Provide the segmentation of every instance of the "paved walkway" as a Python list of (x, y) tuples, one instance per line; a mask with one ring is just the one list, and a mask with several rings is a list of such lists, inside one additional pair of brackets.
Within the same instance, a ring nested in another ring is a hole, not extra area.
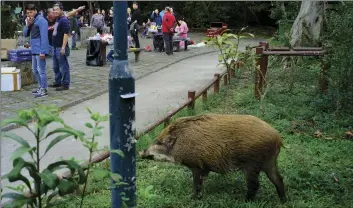
[[(140, 94), (136, 98), (136, 128), (138, 132), (151, 122), (159, 119), (169, 111), (187, 100), (187, 90), (201, 90), (213, 77), (214, 73), (223, 71), (216, 67), (218, 63), (218, 53), (214, 52), (181, 61), (155, 73), (151, 74), (136, 81), (136, 92)], [(89, 115), (85, 108), (88, 107), (93, 111), (105, 114), (109, 113), (108, 98), (108, 93), (105, 93), (93, 99), (87, 100), (81, 103), (66, 109), (60, 113), (66, 124), (76, 129), (81, 130), (90, 135), (89, 130), (83, 125), (90, 120)], [(41, 167), (45, 167), (46, 165), (55, 161), (61, 157), (67, 158), (74, 157), (78, 160), (85, 160), (88, 156), (88, 152), (79, 142), (72, 139), (66, 139), (53, 148), (41, 161)], [(17, 143), (7, 139), (1, 139), (1, 175), (6, 174), (12, 167), (10, 159), (11, 153), (19, 147)], [(99, 147), (109, 146), (109, 122), (105, 122), (103, 135), (99, 139)], [(19, 135), (26, 139), (32, 146), (34, 143), (34, 138), (28, 136), (28, 131), (24, 128), (17, 128), (10, 131)], [(256, 45), (260, 40), (254, 40), (252, 41), (247, 41), (247, 44)], [(8, 186), (9, 182), (6, 180), (2, 180), (2, 187)], [(58, 125), (54, 124), (48, 127), (47, 132), (52, 130)], [(51, 139), (42, 142), (43, 147), (47, 146)], [(4, 192), (8, 192), (8, 188), (4, 188)], [(17, 185), (15, 183), (10, 185)]]
[[(1, 107), (2, 107), (1, 116), (3, 118), (7, 118), (16, 115), (19, 110), (31, 108), (43, 104), (45, 105), (54, 104), (61, 107), (68, 107), (74, 105), (83, 101), (100, 95), (107, 91), (108, 78), (110, 67), (110, 61), (104, 67), (92, 67), (86, 66), (85, 60), (86, 54), (86, 49), (81, 49), (76, 51), (72, 51), (69, 59), (71, 70), (71, 81), (70, 90), (61, 92), (56, 91), (50, 87), (48, 92), (49, 96), (45, 98), (35, 99), (31, 92), (38, 85), (24, 86), (20, 92), (2, 92)], [(134, 54), (129, 53), (129, 58), (136, 80), (149, 74), (165, 68), (170, 65), (181, 60), (213, 51), (215, 51), (215, 49), (203, 47), (201, 48), (191, 48), (187, 51), (181, 51), (172, 56), (167, 56), (163, 53), (155, 52), (143, 52), (140, 56), (140, 62), (134, 62)], [(54, 80), (54, 74), (52, 70), (52, 60), (50, 57), (47, 61), (48, 84), (51, 84)], [(195, 33), (191, 33), (190, 36), (193, 40), (201, 41), (204, 34)], [(141, 46), (143, 47), (152, 43), (152, 39), (141, 39)], [(2, 66), (6, 65), (10, 62), (2, 62)], [(108, 47), (107, 49), (107, 53), (109, 52)]]

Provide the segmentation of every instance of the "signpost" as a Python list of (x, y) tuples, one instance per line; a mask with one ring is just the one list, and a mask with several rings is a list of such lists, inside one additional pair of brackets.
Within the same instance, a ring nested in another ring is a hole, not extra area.
[[(110, 155), (111, 161), (111, 171), (114, 175), (118, 174), (123, 178), (120, 180), (128, 185), (115, 186), (112, 190), (112, 208), (122, 208), (124, 202), (129, 208), (136, 206), (136, 170), (135, 131), (135, 80), (131, 69), (129, 65), (127, 49), (128, 49), (127, 36), (127, 1), (114, 1), (114, 47), (113, 64), (111, 65), (109, 77), (109, 100), (110, 122), (110, 145), (111, 151)], [(113, 185), (117, 182), (117, 177), (113, 177), (112, 181)], [(119, 154), (116, 153), (116, 150), (123, 153), (123, 157)]]

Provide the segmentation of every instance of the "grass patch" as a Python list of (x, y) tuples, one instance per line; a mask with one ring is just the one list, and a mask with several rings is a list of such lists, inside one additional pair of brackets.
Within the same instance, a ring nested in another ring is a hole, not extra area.
[[(289, 199), (287, 203), (280, 204), (275, 188), (261, 172), (260, 189), (254, 202), (248, 203), (244, 202), (246, 187), (243, 174), (239, 172), (222, 175), (211, 173), (205, 180), (202, 200), (191, 200), (190, 196), (192, 192), (192, 178), (191, 171), (184, 167), (172, 164), (143, 160), (137, 156), (138, 207), (149, 208), (214, 208), (245, 207), (249, 208), (274, 207), (321, 207), (353, 207), (353, 165), (351, 157), (353, 142), (343, 138), (344, 133), (352, 122), (352, 116), (336, 119), (335, 115), (325, 108), (323, 103), (324, 97), (317, 94), (317, 74), (320, 68), (315, 59), (305, 59), (306, 63), (310, 62), (312, 64), (303, 64), (294, 75), (295, 84), (292, 89), (288, 89), (288, 72), (278, 68), (269, 68), (271, 78), (276, 79), (264, 101), (266, 109), (263, 119), (280, 131), (285, 143), (290, 148), (282, 149), (279, 159), (279, 167), (284, 180), (286, 193)], [(219, 94), (210, 95), (206, 104), (202, 103), (200, 98), (196, 105), (195, 112), (184, 110), (175, 117), (204, 113), (249, 114), (261, 117), (260, 102), (255, 99), (253, 93), (253, 81), (251, 77), (244, 74), (236, 83), (233, 79), (231, 84), (226, 88), (222, 88)], [(93, 178), (88, 185), (88, 196), (83, 207), (110, 207), (111, 193), (108, 187), (111, 181), (107, 178), (97, 180)], [(141, 138), (137, 144), (137, 152), (148, 146), (162, 129), (162, 125)], [(153, 185), (152, 193), (157, 196), (150, 198), (145, 193), (145, 187)], [(61, 207), (78, 207), (78, 203), (73, 197), (71, 202)], [(109, 159), (99, 165), (103, 168), (109, 168)], [(319, 138), (314, 136), (315, 130), (320, 130), (323, 136)]]

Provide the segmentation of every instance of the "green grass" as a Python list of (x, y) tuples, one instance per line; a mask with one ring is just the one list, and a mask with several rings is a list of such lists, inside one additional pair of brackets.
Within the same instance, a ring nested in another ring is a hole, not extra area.
[[(270, 68), (270, 76), (275, 80), (265, 99), (265, 114), (262, 118), (278, 129), (283, 137), (287, 149), (282, 149), (279, 158), (279, 167), (284, 180), (286, 193), (289, 199), (284, 205), (280, 203), (274, 187), (265, 176), (261, 173), (260, 189), (254, 202), (244, 203), (246, 188), (243, 174), (238, 172), (221, 175), (211, 173), (205, 180), (202, 200), (191, 200), (192, 186), (191, 171), (184, 167), (171, 164), (137, 159), (138, 208), (213, 208), (246, 207), (251, 208), (272, 207), (311, 207), (315, 208), (334, 207), (340, 207), (344, 208), (353, 207), (353, 167), (352, 158), (353, 142), (344, 139), (344, 133), (352, 123), (352, 117), (341, 117), (338, 121), (330, 109), (325, 109), (324, 98), (317, 93), (317, 74), (320, 68), (315, 59), (306, 59), (306, 64), (297, 69), (297, 73), (285, 71), (278, 68)], [(195, 112), (184, 110), (176, 116), (182, 116), (201, 113), (250, 114), (261, 117), (260, 102), (255, 99), (253, 93), (252, 76), (248, 77), (243, 74), (241, 79), (236, 82), (232, 79), (232, 84), (227, 87), (222, 88), (219, 94), (209, 96), (207, 104), (197, 103)], [(91, 179), (88, 188), (89, 194), (86, 199), (84, 207), (110, 207), (111, 193), (108, 187), (111, 181), (106, 177), (104, 180)], [(144, 150), (163, 127), (158, 127), (157, 129), (141, 138), (137, 144), (137, 151)], [(292, 90), (288, 89), (288, 77), (294, 77), (295, 83)], [(149, 185), (153, 186), (151, 193), (157, 196), (149, 197), (144, 192)], [(78, 202), (71, 198), (72, 202), (62, 207), (78, 207)], [(314, 137), (314, 132), (319, 129), (325, 137), (319, 138)], [(109, 160), (99, 165), (103, 168), (109, 168)]]

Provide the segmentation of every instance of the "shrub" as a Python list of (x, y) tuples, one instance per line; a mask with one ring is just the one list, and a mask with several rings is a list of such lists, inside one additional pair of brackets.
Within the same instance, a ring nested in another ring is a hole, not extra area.
[(324, 39), (324, 46), (328, 54), (325, 59), (327, 65), (328, 71), (329, 84), (328, 101), (330, 106), (335, 108), (336, 112), (345, 113), (343, 112), (353, 113), (353, 49), (349, 46), (353, 45), (353, 2), (345, 2), (340, 4), (337, 10), (333, 10), (329, 11), (326, 20), (326, 27)]
[[(3, 5), (2, 7), (1, 5), (1, 38), (4, 39), (10, 39), (14, 38), (16, 30), (17, 30), (17, 20), (13, 19), (11, 15), (11, 6), (7, 5)], [(12, 18), (9, 18), (10, 17)]]

